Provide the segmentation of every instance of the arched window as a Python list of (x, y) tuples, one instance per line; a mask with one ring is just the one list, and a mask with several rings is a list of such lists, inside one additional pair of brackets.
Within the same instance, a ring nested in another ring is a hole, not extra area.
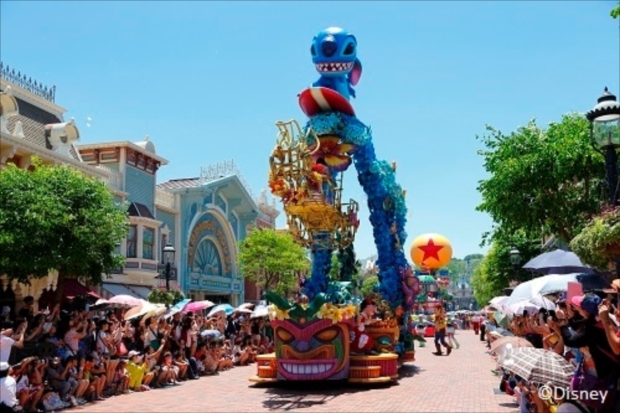
[(197, 247), (192, 267), (195, 273), (196, 272), (207, 275), (222, 276), (222, 261), (218, 250), (213, 241), (207, 238), (202, 240)]

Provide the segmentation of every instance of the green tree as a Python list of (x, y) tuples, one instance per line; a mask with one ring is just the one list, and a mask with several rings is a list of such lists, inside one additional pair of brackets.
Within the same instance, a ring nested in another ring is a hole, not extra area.
[(127, 233), (127, 213), (125, 208), (117, 203), (104, 183), (96, 178), (88, 177), (68, 166), (48, 166), (35, 159), (32, 173), (10, 164), (0, 171), (0, 273), (26, 284), (30, 277), (41, 278), (53, 270), (59, 271), (58, 294), (62, 294), (64, 278), (86, 278), (87, 282), (94, 285), (101, 283), (103, 274), (108, 274), (122, 265), (125, 259), (114, 251)]
[(458, 279), (459, 275), (464, 274), (466, 269), (466, 261), (458, 258), (453, 258), (443, 269), (449, 270), (449, 276), (452, 283), (455, 283)]
[[(491, 298), (503, 294), (503, 289), (509, 287), (511, 281), (523, 282), (532, 279), (533, 274), (521, 268), (525, 263), (541, 253), (540, 233), (529, 234), (523, 230), (512, 233), (497, 229), (493, 238), (489, 251), (474, 269), (471, 281), (476, 299), (481, 306), (485, 305)], [(515, 269), (511, 261), (510, 252), (514, 248), (519, 249), (521, 258)]]
[(307, 271), (309, 267), (309, 262), (306, 257), (306, 252), (302, 247), (295, 243), (290, 234), (270, 229), (253, 229), (244, 240), (240, 242), (239, 263), (243, 275), (262, 289), (276, 292), (281, 295), (285, 295), (297, 285), (297, 273)]
[(616, 19), (620, 17), (620, 1), (615, 7), (615, 8), (611, 10), (610, 14), (612, 18)]
[[(560, 123), (551, 123), (545, 131), (533, 121), (506, 136), (492, 127), (487, 127), (489, 134), (479, 138), (486, 148), (479, 152), (484, 158), (484, 166), (490, 177), (480, 182), (478, 189), (483, 199), (477, 210), (488, 213), (499, 228), (507, 233), (523, 230), (528, 233), (539, 233), (554, 234), (567, 244), (583, 227), (591, 214), (597, 211), (602, 199), (604, 168), (603, 158), (591, 147), (589, 139), (589, 124), (582, 115), (571, 114), (563, 117)], [(490, 233), (485, 235), (484, 242), (489, 242)]]

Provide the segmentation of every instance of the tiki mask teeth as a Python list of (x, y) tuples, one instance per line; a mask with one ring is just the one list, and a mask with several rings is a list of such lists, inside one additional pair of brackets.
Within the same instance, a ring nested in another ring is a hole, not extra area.
[(284, 362), (280, 364), (288, 373), (298, 375), (312, 375), (321, 374), (329, 371), (333, 368), (334, 364), (323, 363), (309, 364), (297, 364)]

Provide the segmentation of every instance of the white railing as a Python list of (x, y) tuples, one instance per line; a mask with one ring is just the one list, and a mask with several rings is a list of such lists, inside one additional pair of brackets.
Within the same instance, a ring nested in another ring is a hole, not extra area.
[(121, 173), (101, 164), (96, 166), (96, 168), (107, 172), (108, 177), (107, 179), (107, 183), (110, 188), (120, 191), (124, 191), (124, 184), (123, 177)]
[(156, 205), (158, 205), (172, 209), (175, 209), (175, 196), (169, 192), (159, 188), (157, 188), (156, 191), (155, 201)]
[(236, 175), (243, 186), (251, 197), (252, 199), (256, 199), (250, 187), (233, 160), (229, 161), (226, 161), (212, 164), (201, 168), (201, 182), (202, 184), (222, 178)]

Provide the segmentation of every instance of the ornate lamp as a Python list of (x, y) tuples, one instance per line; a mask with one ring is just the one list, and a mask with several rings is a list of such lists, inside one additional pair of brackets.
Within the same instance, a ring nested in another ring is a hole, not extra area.
[(597, 105), (591, 110), (586, 113), (586, 117), (590, 123), (590, 136), (591, 142), (595, 149), (605, 157), (606, 173), (606, 178), (609, 189), (609, 201), (611, 205), (618, 206), (618, 150), (620, 147), (620, 105), (617, 101), (615, 96), (605, 87), (603, 94), (599, 97)]
[(164, 260), (166, 267), (165, 272), (166, 290), (169, 291), (170, 287), (171, 265), (174, 263), (176, 250), (169, 242), (162, 250)]

